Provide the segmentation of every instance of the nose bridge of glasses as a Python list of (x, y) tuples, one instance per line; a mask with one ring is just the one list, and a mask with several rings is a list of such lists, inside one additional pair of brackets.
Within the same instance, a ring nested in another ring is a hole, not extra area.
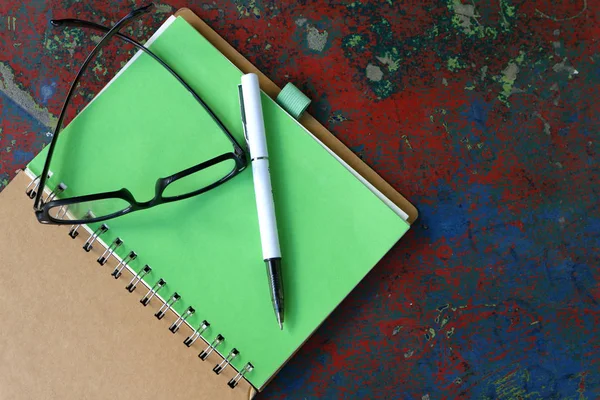
[(155, 195), (151, 198), (146, 200), (141, 201), (137, 199), (135, 201), (135, 208), (138, 209), (143, 209), (152, 207), (160, 203), (161, 203), (161, 199), (160, 192), (156, 191)]
[(155, 197), (142, 204), (144, 204), (148, 206), (152, 206), (157, 204), (161, 202), (162, 198), (162, 194), (167, 186), (175, 179), (173, 175), (165, 178), (158, 178), (155, 185)]

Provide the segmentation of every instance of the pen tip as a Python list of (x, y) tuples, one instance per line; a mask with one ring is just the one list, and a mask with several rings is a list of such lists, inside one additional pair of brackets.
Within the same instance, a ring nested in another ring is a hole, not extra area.
[(283, 331), (283, 322), (280, 315), (278, 313), (277, 317), (277, 321), (281, 331), (282, 329)]

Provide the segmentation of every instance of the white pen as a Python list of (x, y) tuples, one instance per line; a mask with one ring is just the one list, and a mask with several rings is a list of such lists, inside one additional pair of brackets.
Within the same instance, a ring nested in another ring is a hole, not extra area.
[(283, 329), (284, 311), (283, 284), (281, 270), (281, 255), (276, 218), (269, 167), (269, 160), (261, 100), (261, 95), (257, 74), (251, 73), (242, 76), (239, 91), (243, 126), (250, 153), (257, 210), (263, 258), (266, 265), (270, 292), (272, 302), (280, 329)]

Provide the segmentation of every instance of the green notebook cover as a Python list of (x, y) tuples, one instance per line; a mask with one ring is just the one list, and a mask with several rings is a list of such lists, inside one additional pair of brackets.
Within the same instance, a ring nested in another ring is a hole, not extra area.
[[(217, 349), (225, 355), (234, 347), (241, 353), (232, 363), (238, 370), (249, 361), (256, 368), (245, 377), (257, 388), (261, 388), (409, 228), (408, 224), (380, 200), (312, 137), (302, 126), (264, 93), (262, 99), (270, 158), (274, 196), (282, 251), (285, 298), (285, 322), (283, 331), (279, 330), (272, 308), (261, 250), (251, 168), (216, 189), (191, 199), (164, 205), (108, 221), (110, 230), (101, 237), (109, 244), (118, 236), (125, 242), (116, 252), (123, 258), (132, 249), (140, 256), (129, 265), (137, 272), (147, 263), (153, 270), (145, 279), (151, 286), (161, 277), (168, 283), (159, 293), (166, 299), (176, 290), (182, 297), (173, 307), (181, 314), (189, 305), (197, 310), (188, 320), (195, 328), (204, 318), (212, 324), (204, 336), (209, 342), (219, 333), (226, 339)], [(224, 152), (231, 151), (231, 146), (202, 108), (171, 75), (147, 55), (142, 54), (118, 75), (61, 133), (51, 167), (53, 173), (49, 187), (64, 181), (68, 186), (65, 197), (128, 188), (139, 201), (153, 198), (156, 179), (167, 176)], [(242, 73), (181, 17), (170, 19), (149, 47), (179, 73), (216, 113), (240, 143), (244, 143), (237, 89)], [(28, 166), (37, 175), (41, 172), (46, 155), (45, 149)], [(141, 290), (132, 296), (142, 296)]]

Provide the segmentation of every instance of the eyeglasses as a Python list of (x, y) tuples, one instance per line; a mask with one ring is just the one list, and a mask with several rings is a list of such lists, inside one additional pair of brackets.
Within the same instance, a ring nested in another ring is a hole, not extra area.
[[(118, 32), (123, 28), (152, 9), (153, 5), (151, 4), (132, 11), (110, 28), (92, 22), (75, 19), (51, 20), (51, 24), (56, 27), (68, 26), (93, 29), (105, 34), (87, 57), (74, 79), (62, 107), (47, 154), (42, 174), (38, 177), (40, 189), (30, 195), (35, 196), (34, 211), (40, 223), (53, 224), (74, 224), (100, 222), (130, 213), (163, 204), (186, 199), (202, 194), (223, 184), (241, 172), (247, 165), (246, 153), (233, 136), (209, 107), (177, 73), (151, 51), (133, 39)], [(174, 76), (204, 109), (231, 143), (233, 150), (210, 159), (165, 178), (160, 178), (156, 181), (154, 198), (145, 202), (138, 202), (129, 190), (124, 188), (119, 190), (53, 200), (44, 202), (42, 196), (48, 175), (53, 154), (66, 112), (78, 82), (91, 61), (113, 36), (131, 44), (151, 57)]]

